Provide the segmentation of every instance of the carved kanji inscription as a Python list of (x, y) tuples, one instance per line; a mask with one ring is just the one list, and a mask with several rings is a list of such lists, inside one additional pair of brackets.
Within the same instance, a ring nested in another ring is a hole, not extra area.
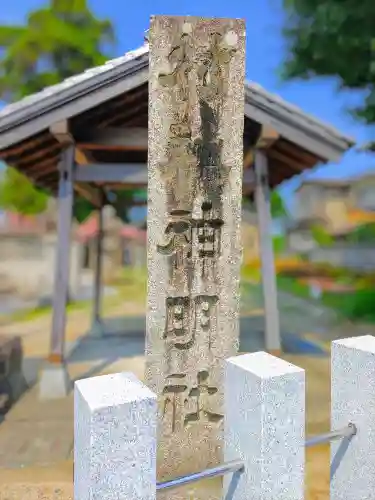
[[(146, 379), (149, 387), (158, 394), (160, 406), (159, 449), (161, 454), (158, 467), (159, 479), (186, 474), (222, 461), (223, 359), (235, 355), (238, 342), (239, 293), (238, 286), (241, 256), (240, 216), (241, 212), (241, 185), (243, 160), (244, 84), (244, 24), (242, 20), (155, 16), (149, 34), (150, 62), (149, 84), (148, 211), (148, 262), (149, 270), (146, 354)], [(206, 500), (198, 495), (196, 500)]]
[(189, 297), (168, 297), (166, 300), (166, 325), (164, 333), (164, 338), (175, 347), (181, 349), (188, 349), (194, 341), (194, 325), (192, 324), (193, 310), (192, 312), (193, 302)]
[(186, 375), (173, 375), (169, 377), (168, 382), (163, 391), (162, 410), (163, 418), (168, 422), (166, 431), (169, 433), (180, 432), (192, 425), (200, 422), (215, 425), (219, 424), (224, 416), (211, 410), (211, 398), (215, 398), (218, 391), (217, 387), (209, 385), (209, 372), (205, 370), (198, 372), (195, 384), (191, 388), (186, 381)]

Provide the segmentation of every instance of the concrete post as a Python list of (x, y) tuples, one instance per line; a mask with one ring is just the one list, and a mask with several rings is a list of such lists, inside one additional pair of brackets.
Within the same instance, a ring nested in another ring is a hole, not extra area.
[(242, 460), (244, 464), (244, 472), (225, 476), (223, 499), (238, 500), (304, 500), (305, 431), (305, 373), (302, 369), (264, 352), (260, 352), (231, 358), (226, 361), (225, 392), (225, 416), (224, 449), (225, 461)]
[(367, 336), (346, 339), (333, 342), (331, 350), (331, 429), (340, 429), (352, 422), (356, 427), (358, 433), (354, 436), (337, 441), (331, 442), (331, 500), (353, 500), (374, 498), (375, 486), (375, 462), (374, 458), (375, 442), (375, 337)]
[(157, 405), (156, 396), (131, 373), (119, 373), (80, 380), (75, 383), (74, 404), (74, 498), (78, 500), (116, 500), (120, 499), (133, 500), (156, 500), (156, 449)]

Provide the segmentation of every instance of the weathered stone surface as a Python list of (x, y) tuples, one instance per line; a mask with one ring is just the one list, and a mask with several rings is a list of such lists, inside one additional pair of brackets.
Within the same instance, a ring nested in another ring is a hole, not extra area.
[(0, 415), (6, 413), (14, 402), (18, 399), (27, 386), (23, 373), (23, 351), (21, 338), (18, 336), (3, 335), (0, 339)]
[(156, 396), (136, 378), (134, 374), (124, 372), (79, 380), (75, 383), (74, 406), (74, 487), (76, 499), (85, 500), (99, 499), (104, 500), (156, 500), (156, 445), (157, 405)]
[(368, 335), (360, 337), (354, 337), (332, 342), (331, 349), (331, 429), (342, 429), (350, 423), (356, 425), (357, 431), (355, 436), (331, 442), (331, 466), (330, 499), (335, 500), (349, 500), (373, 498), (375, 489), (375, 468), (373, 459), (375, 444), (375, 385), (374, 381), (375, 363), (375, 337)]
[(240, 500), (262, 500), (267, 499), (290, 500), (304, 500), (305, 458), (305, 374), (303, 369), (264, 352), (258, 352), (230, 358), (226, 363), (225, 396), (225, 446), (224, 457), (226, 462), (240, 459), (244, 465), (243, 474), (225, 475), (223, 499)]
[(238, 350), (239, 278), (242, 254), (240, 230), (243, 148), (244, 85), (244, 51), (245, 29), (243, 20), (156, 16), (152, 18), (149, 39), (150, 44), (148, 186), (148, 264), (149, 278), (146, 353), (146, 383), (158, 395), (160, 412), (159, 431), (159, 458), (158, 469), (160, 478), (191, 472), (219, 462), (222, 458), (223, 412), (223, 361)]

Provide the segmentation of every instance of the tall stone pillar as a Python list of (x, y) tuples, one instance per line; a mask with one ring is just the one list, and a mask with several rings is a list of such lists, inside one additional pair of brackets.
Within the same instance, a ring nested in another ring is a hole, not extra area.
[(241, 211), (243, 148), (245, 27), (243, 20), (156, 16), (152, 18), (149, 36), (150, 49), (148, 183), (148, 271), (149, 275), (146, 347), (146, 383), (158, 395), (160, 408), (158, 470), (160, 479), (196, 471), (222, 461), (223, 405), (223, 360), (237, 353), (239, 338), (239, 285), (242, 254), (241, 241)]

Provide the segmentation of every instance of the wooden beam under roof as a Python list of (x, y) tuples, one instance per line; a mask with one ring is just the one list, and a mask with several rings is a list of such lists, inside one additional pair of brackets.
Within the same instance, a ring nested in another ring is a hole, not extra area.
[[(101, 183), (108, 185), (114, 185), (119, 186), (122, 184), (128, 186), (146, 186), (148, 181), (147, 174), (147, 163), (123, 163), (121, 164), (96, 164), (78, 165), (74, 173), (74, 179), (76, 183), (84, 182)], [(247, 185), (254, 185), (254, 173), (252, 169), (245, 169), (243, 173), (243, 183)]]
[(78, 148), (82, 150), (107, 150), (130, 151), (147, 151), (148, 147), (148, 132), (147, 128), (136, 127), (134, 128), (129, 127), (127, 128), (112, 127), (110, 128), (96, 129), (88, 132), (78, 138), (76, 142)]
[(138, 184), (140, 185), (147, 184), (147, 163), (131, 164), (125, 163), (119, 164), (112, 163), (108, 164), (97, 164), (77, 165), (74, 175), (75, 182), (90, 182), (111, 183)]
[(74, 145), (74, 139), (72, 135), (70, 130), (69, 121), (67, 119), (56, 122), (49, 127), (49, 131), (53, 136), (59, 143), (64, 145), (69, 144)]
[(86, 165), (91, 163), (95, 163), (92, 155), (89, 151), (85, 151), (76, 146), (75, 149), (75, 161), (77, 165)]
[(87, 183), (80, 183), (74, 182), (74, 190), (80, 195), (94, 205), (95, 207), (100, 208), (103, 202), (103, 193), (101, 189), (97, 187), (91, 185)]

